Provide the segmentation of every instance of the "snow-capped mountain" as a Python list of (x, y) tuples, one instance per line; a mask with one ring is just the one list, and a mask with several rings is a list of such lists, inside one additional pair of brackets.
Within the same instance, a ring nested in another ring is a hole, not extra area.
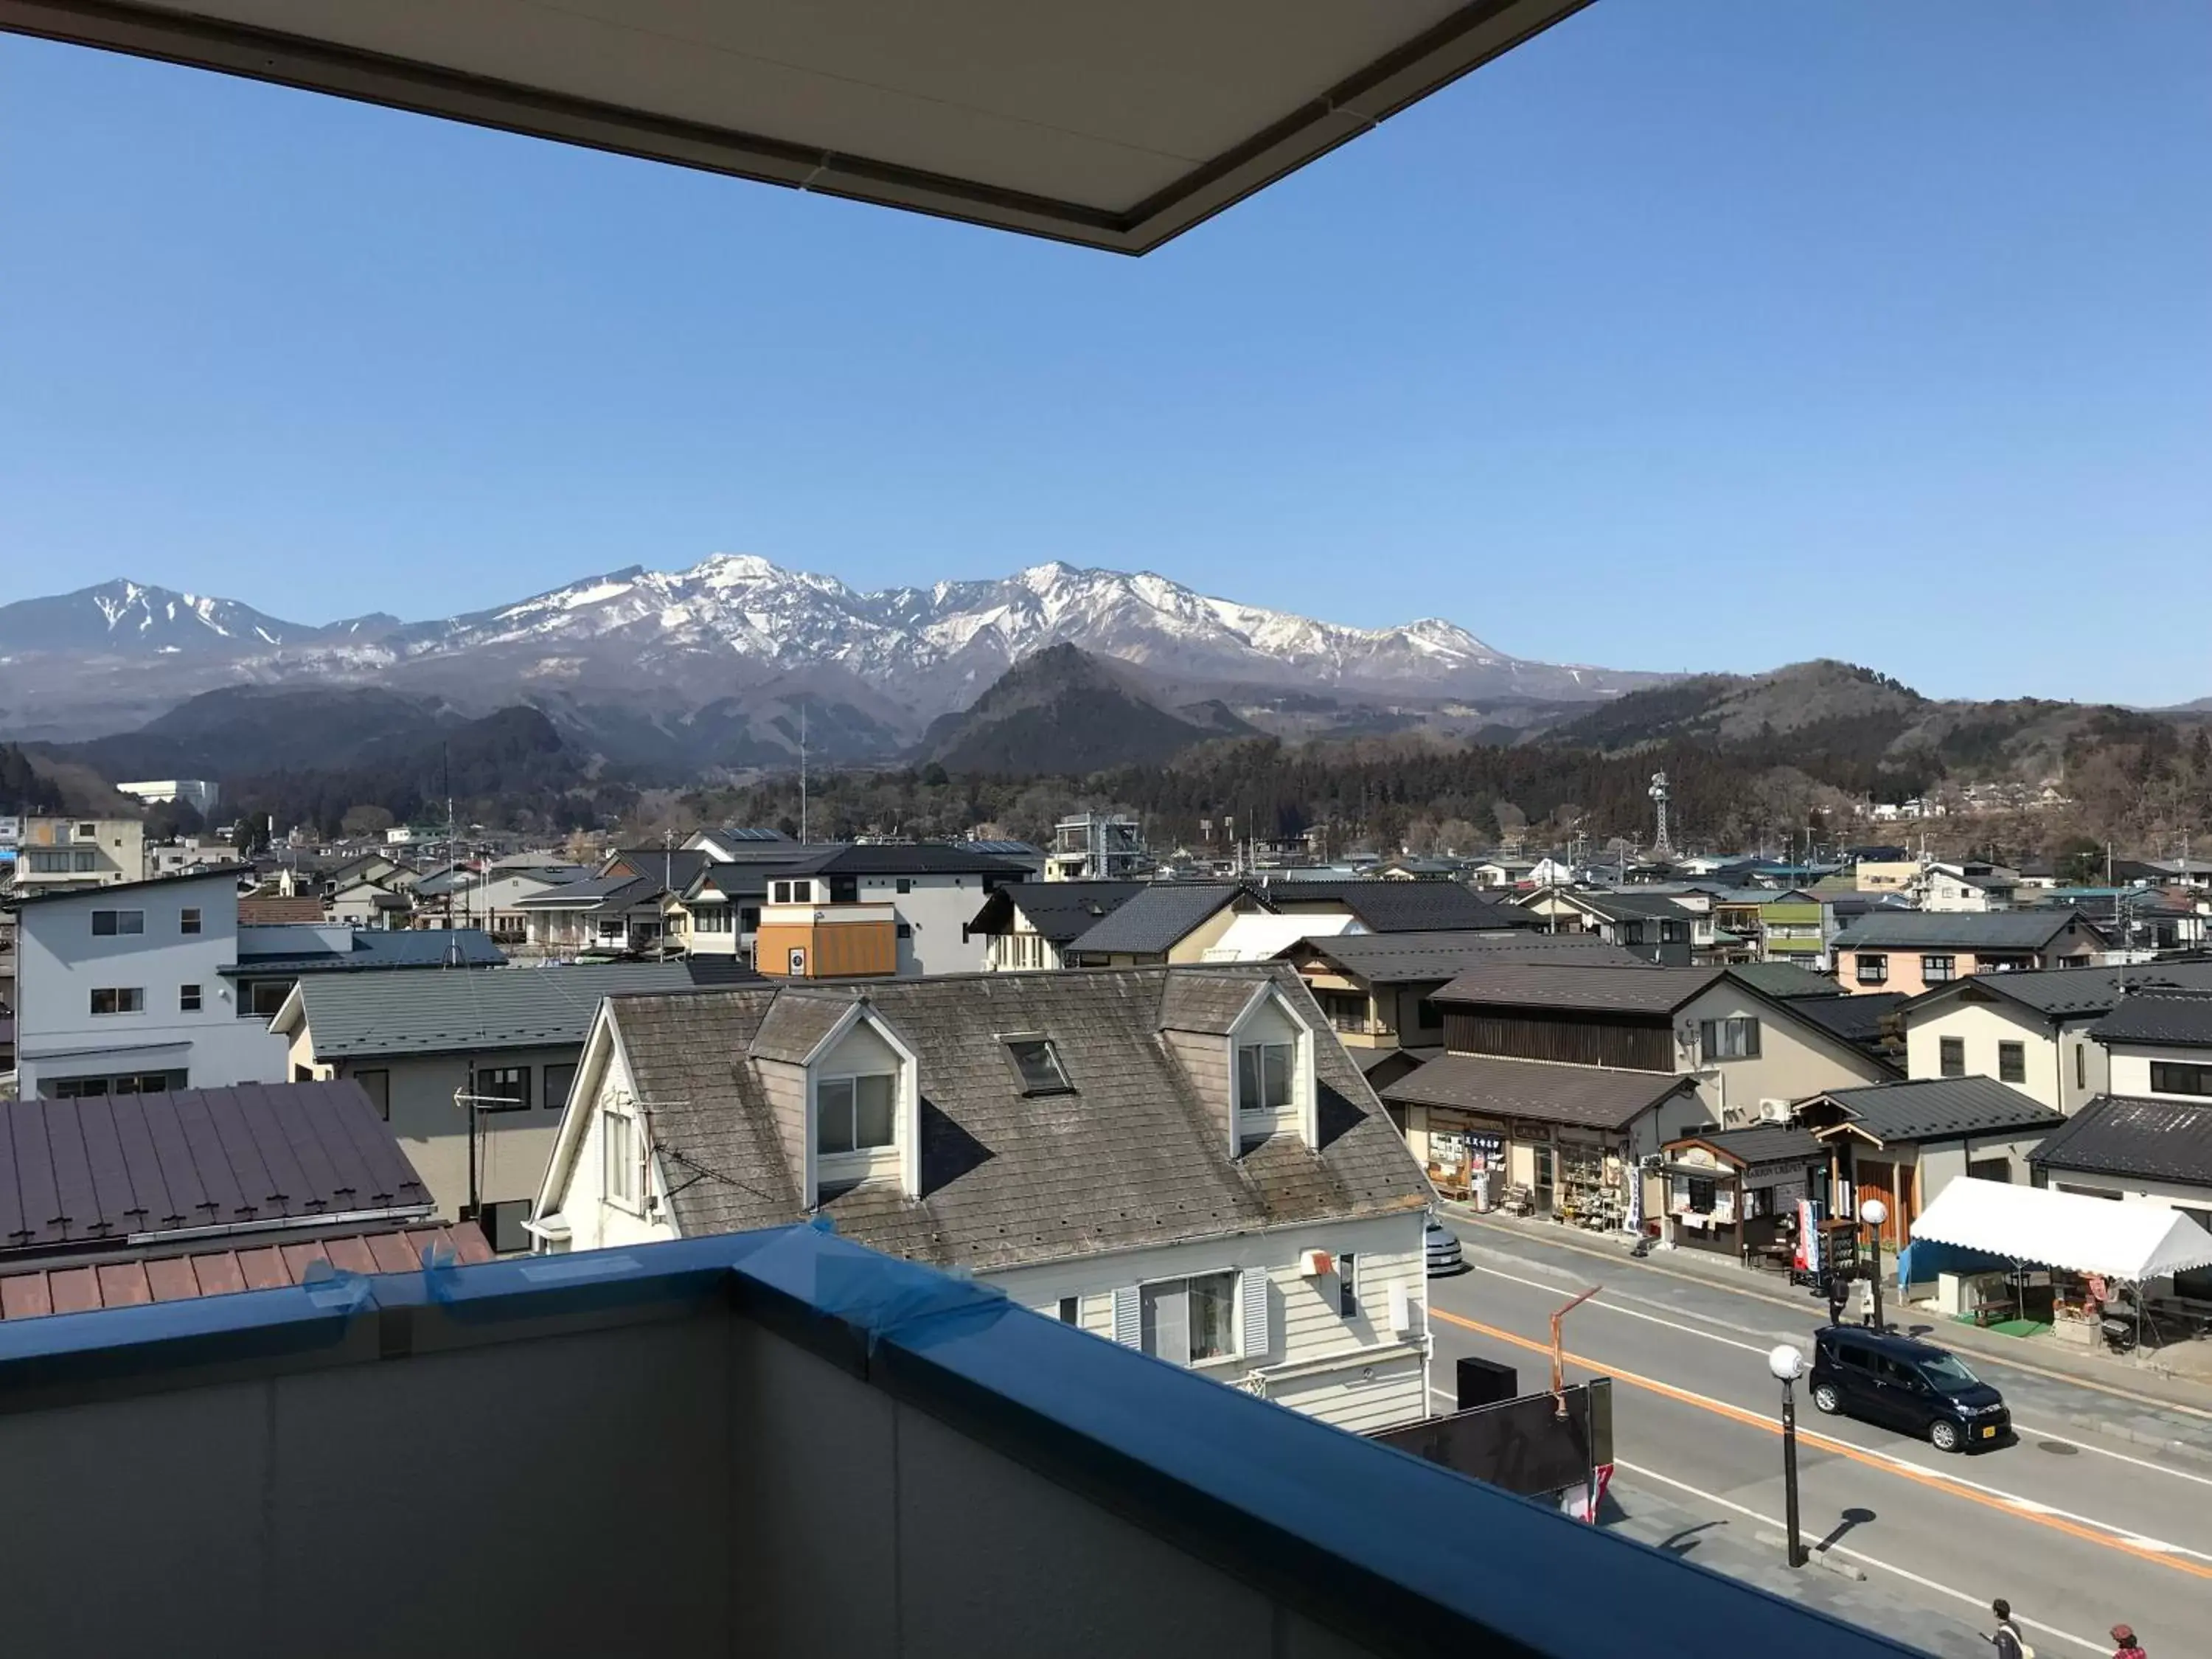
[(213, 653), (228, 656), (252, 655), (314, 635), (319, 630), (282, 621), (235, 600), (196, 595), (118, 579), (65, 594), (0, 606), (0, 653), (40, 652), (136, 655)]
[(218, 683), (368, 683), (434, 693), (463, 708), (559, 698), (573, 706), (649, 698), (662, 713), (694, 711), (731, 698), (834, 698), (873, 726), (916, 732), (933, 716), (965, 706), (1015, 662), (1059, 642), (1122, 661), (1200, 696), (1274, 693), (1383, 698), (1600, 700), (1661, 677), (1534, 662), (1497, 651), (1457, 624), (1430, 617), (1382, 629), (1350, 627), (1206, 595), (1158, 575), (1042, 563), (1006, 578), (869, 592), (749, 556), (716, 555), (685, 570), (618, 569), (491, 610), (409, 624), (380, 615), (313, 627), (283, 622), (245, 605), (122, 581), (0, 607), (0, 715), (26, 736), (112, 731)]

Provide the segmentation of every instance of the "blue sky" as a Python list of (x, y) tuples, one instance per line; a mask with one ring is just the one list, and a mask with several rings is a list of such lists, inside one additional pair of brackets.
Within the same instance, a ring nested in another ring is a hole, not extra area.
[(1229, 596), (1366, 625), (1443, 614), (1512, 653), (1627, 667), (1754, 669), (1820, 653), (1865, 661), (1934, 694), (2170, 701), (2212, 694), (2212, 660), (2197, 636), (2141, 621), (2212, 574), (2212, 8), (2188, 0), (2112, 8), (1990, 0), (1905, 8), (1844, 0), (1607, 0), (1155, 255), (1133, 261), (120, 58), (0, 36), (0, 602), (125, 574), (314, 621), (380, 608), (413, 618), (489, 605), (633, 562), (674, 568), (715, 550), (749, 551), (866, 586), (1000, 574), (1048, 558), (1161, 573)]

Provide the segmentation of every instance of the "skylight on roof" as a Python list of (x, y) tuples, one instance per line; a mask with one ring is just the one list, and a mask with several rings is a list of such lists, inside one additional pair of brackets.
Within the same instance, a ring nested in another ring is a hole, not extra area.
[(1006, 1051), (1026, 1096), (1036, 1096), (1073, 1091), (1051, 1039), (1039, 1036), (1006, 1038)]

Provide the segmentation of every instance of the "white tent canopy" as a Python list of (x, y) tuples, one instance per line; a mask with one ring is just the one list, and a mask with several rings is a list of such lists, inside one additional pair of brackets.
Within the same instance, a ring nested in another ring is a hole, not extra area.
[(2106, 1200), (1972, 1178), (1960, 1178), (1949, 1182), (1910, 1227), (1912, 1240), (1954, 1245), (2027, 1262), (2138, 1283), (2212, 1264), (2212, 1235), (2186, 1214), (2155, 1203)]

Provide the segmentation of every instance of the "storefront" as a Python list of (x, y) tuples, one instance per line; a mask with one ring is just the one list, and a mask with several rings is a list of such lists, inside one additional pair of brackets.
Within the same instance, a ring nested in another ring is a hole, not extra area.
[(1665, 1227), (1668, 1242), (1678, 1247), (1732, 1255), (1742, 1262), (1787, 1271), (1797, 1255), (1801, 1200), (1821, 1199), (1826, 1153), (1816, 1139), (1804, 1129), (1777, 1125), (1692, 1134), (1668, 1142), (1660, 1171), (1666, 1183)]

